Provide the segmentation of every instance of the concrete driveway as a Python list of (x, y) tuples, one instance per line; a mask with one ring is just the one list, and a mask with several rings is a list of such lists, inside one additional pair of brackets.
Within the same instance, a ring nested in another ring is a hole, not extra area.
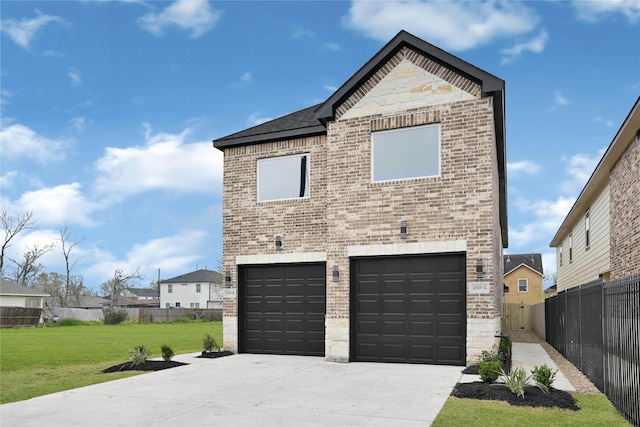
[(241, 354), (215, 359), (196, 359), (193, 354), (173, 358), (189, 365), (53, 394), (0, 406), (0, 423), (2, 427), (25, 426), (162, 426), (173, 427), (178, 425), (193, 426), (427, 426), (433, 421), (461, 376), (462, 367), (371, 363), (340, 364), (327, 362), (322, 358), (310, 357)]

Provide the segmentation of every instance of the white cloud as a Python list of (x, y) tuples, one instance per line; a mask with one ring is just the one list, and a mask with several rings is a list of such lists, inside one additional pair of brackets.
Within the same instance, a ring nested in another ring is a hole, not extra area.
[(530, 33), (536, 26), (540, 18), (532, 9), (519, 2), (506, 2), (484, 1), (467, 2), (397, 1), (379, 2), (363, 0), (355, 0), (352, 4), (347, 16), (343, 20), (345, 26), (360, 32), (371, 38), (382, 41), (389, 41), (399, 30), (403, 29), (440, 47), (449, 50), (461, 51), (485, 44), (497, 38)]
[(293, 35), (292, 33), (293, 38), (305, 38), (309, 37), (310, 38), (315, 37), (315, 33), (309, 30), (303, 29), (296, 29), (298, 30), (294, 30)]
[(35, 18), (29, 19), (23, 19), (19, 21), (12, 19), (2, 20), (0, 28), (1, 32), (6, 34), (17, 44), (21, 47), (28, 50), (31, 43), (40, 29), (52, 22), (65, 22), (59, 17), (50, 15), (46, 15), (36, 11), (37, 15)]
[(269, 121), (273, 120), (273, 118), (267, 117), (260, 117), (260, 113), (252, 113), (248, 119), (247, 121), (247, 125), (251, 127), (256, 126)]
[(191, 38), (198, 38), (213, 28), (220, 18), (222, 13), (211, 9), (208, 1), (196, 0), (177, 0), (160, 13), (149, 13), (138, 19), (138, 21), (143, 28), (157, 36), (162, 36), (168, 27), (176, 27), (183, 30), (191, 32)]
[(14, 182), (15, 180), (18, 176), (19, 175), (17, 171), (9, 171), (4, 175), (0, 176), (0, 189), (9, 189), (14, 187)]
[(243, 73), (240, 79), (240, 82), (244, 84), (249, 84), (253, 81), (253, 77), (251, 72), (246, 72), (244, 73)]
[(616, 125), (616, 124), (614, 121), (600, 117), (598, 116), (593, 119), (593, 122), (607, 127), (612, 127)]
[(510, 178), (517, 178), (523, 174), (530, 175), (536, 175), (540, 169), (540, 166), (534, 162), (529, 160), (522, 160), (524, 161), (512, 162), (508, 162), (507, 167), (508, 173)]
[(38, 224), (58, 226), (62, 224), (77, 224), (90, 227), (96, 225), (89, 215), (101, 205), (88, 201), (81, 191), (81, 184), (77, 183), (73, 183), (52, 187), (44, 188), (23, 193), (17, 201), (11, 202), (3, 199), (3, 205), (8, 205), (13, 208), (7, 210), (20, 212), (25, 211), (32, 211), (39, 220)]
[(97, 161), (96, 166), (99, 176), (95, 183), (96, 189), (102, 194), (118, 199), (145, 191), (160, 190), (169, 190), (181, 192), (210, 192), (215, 183), (222, 181), (222, 155), (219, 150), (214, 149), (210, 142), (185, 143), (185, 139), (190, 131), (186, 130), (179, 134), (160, 133), (153, 135), (148, 127), (145, 146), (122, 148), (106, 147), (104, 156)]
[(542, 243), (548, 244), (562, 222), (575, 202), (575, 198), (562, 196), (554, 200), (540, 200), (532, 201), (524, 199), (516, 199), (515, 204), (519, 210), (533, 215), (534, 219), (533, 221), (518, 228), (509, 228), (509, 233), (510, 247), (515, 248), (522, 248), (542, 239), (548, 240)]
[(341, 51), (342, 49), (340, 45), (336, 43), (330, 42), (326, 43), (325, 42), (322, 46), (325, 50), (332, 51)]
[(326, 85), (325, 84), (324, 89), (330, 92), (334, 92), (338, 90), (338, 87), (331, 85)]
[(504, 56), (501, 64), (506, 64), (511, 62), (520, 56), (522, 53), (527, 51), (535, 53), (539, 53), (543, 51), (548, 40), (549, 36), (546, 31), (542, 30), (538, 35), (526, 42), (517, 44), (510, 48), (502, 49), (501, 52)]
[(640, 21), (640, 2), (637, 0), (602, 0), (596, 1), (574, 0), (572, 3), (575, 10), (577, 12), (578, 18), (588, 22), (596, 22), (602, 18), (606, 18), (613, 15), (621, 14), (625, 16), (630, 22), (634, 23)]
[(2, 158), (15, 160), (21, 158), (31, 158), (41, 163), (46, 163), (52, 161), (58, 161), (64, 158), (63, 151), (67, 144), (65, 141), (49, 139), (38, 134), (28, 127), (20, 124), (14, 124), (0, 129), (0, 139), (2, 142)]
[(577, 194), (585, 185), (595, 169), (606, 149), (601, 149), (596, 155), (592, 157), (586, 154), (578, 154), (571, 157), (567, 160), (566, 172), (569, 178), (561, 183), (560, 190), (567, 194)]
[(79, 117), (75, 117), (69, 120), (69, 122), (74, 130), (79, 133), (83, 132), (86, 128), (86, 126), (88, 121), (85, 116), (81, 116)]
[(68, 74), (71, 84), (73, 88), (76, 88), (80, 86), (82, 82), (82, 79), (80, 70), (74, 67), (69, 67)]
[(552, 112), (556, 111), (559, 107), (562, 107), (567, 105), (571, 102), (559, 91), (554, 92), (554, 97), (552, 101), (552, 105), (547, 109), (548, 112)]

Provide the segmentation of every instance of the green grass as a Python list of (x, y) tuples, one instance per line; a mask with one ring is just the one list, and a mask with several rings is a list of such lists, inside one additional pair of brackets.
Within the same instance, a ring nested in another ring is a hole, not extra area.
[(553, 409), (514, 407), (504, 402), (486, 401), (450, 397), (432, 425), (432, 427), (467, 426), (520, 426), (553, 427), (564, 426), (587, 427), (591, 426), (626, 427), (630, 425), (616, 410), (606, 397), (602, 394), (592, 395), (584, 395), (576, 394), (575, 397), (581, 410), (576, 411)]
[(201, 351), (203, 337), (207, 334), (212, 335), (218, 342), (222, 342), (222, 322), (194, 322), (189, 323), (130, 324), (110, 325), (85, 325), (61, 327), (6, 329), (0, 329), (0, 404), (23, 400), (38, 396), (139, 374), (133, 373), (102, 374), (101, 370), (128, 360), (128, 350), (139, 345), (145, 345), (149, 350), (151, 358), (162, 357), (161, 349), (162, 345), (169, 345), (176, 354)]

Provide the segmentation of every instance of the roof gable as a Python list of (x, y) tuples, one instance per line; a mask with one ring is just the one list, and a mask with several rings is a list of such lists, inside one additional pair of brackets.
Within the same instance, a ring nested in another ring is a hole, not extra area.
[(544, 275), (543, 267), (542, 262), (542, 258), (540, 253), (532, 253), (530, 254), (511, 254), (503, 256), (504, 274), (506, 276), (519, 267), (523, 265), (541, 275)]
[[(479, 86), (468, 80), (448, 72), (446, 68), (416, 53), (408, 48), (403, 48), (389, 61), (388, 65), (382, 68), (373, 76), (338, 109), (336, 115), (343, 119), (368, 115), (385, 114), (399, 110), (407, 110), (420, 107), (472, 99), (479, 97)], [(399, 97), (402, 101), (398, 102)]]

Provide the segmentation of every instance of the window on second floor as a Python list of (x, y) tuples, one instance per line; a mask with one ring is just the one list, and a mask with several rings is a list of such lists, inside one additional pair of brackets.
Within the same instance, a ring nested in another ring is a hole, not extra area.
[(559, 246), (558, 253), (559, 251), (559, 265), (563, 265), (563, 246)]
[(196, 285), (196, 293), (200, 293), (201, 291), (201, 284), (199, 283), (197, 284)]
[(525, 279), (518, 279), (518, 291), (521, 292), (528, 292), (528, 279), (524, 278)]
[(571, 263), (573, 259), (573, 245), (572, 234), (570, 234), (569, 237), (569, 262)]
[(371, 164), (372, 169), (371, 178), (372, 182), (376, 182), (440, 176), (440, 124), (381, 131), (372, 134)]
[(590, 211), (591, 210), (587, 209), (585, 215), (585, 250), (588, 250), (590, 246)]
[(168, 284), (168, 293), (172, 293), (173, 289), (173, 288), (172, 284)]
[(258, 201), (266, 201), (305, 198), (309, 198), (309, 162), (310, 158), (309, 154), (296, 155), (259, 159), (257, 163), (257, 185)]

